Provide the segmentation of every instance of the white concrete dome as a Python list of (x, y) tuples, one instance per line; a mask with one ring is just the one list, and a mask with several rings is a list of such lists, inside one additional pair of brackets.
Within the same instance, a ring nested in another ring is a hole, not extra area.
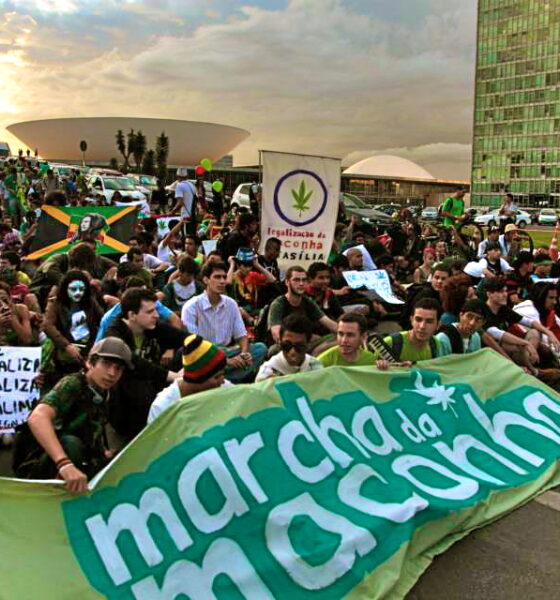
[(170, 119), (118, 117), (93, 117), (91, 118), (71, 118), (51, 119), (23, 122), (10, 125), (6, 128), (30, 148), (38, 148), (41, 157), (51, 160), (81, 160), (80, 141), (84, 139), (87, 143), (86, 161), (107, 161), (112, 157), (121, 158), (116, 146), (115, 135), (120, 128), (126, 136), (129, 129), (140, 130), (146, 135), (148, 148), (154, 148), (157, 136), (164, 132), (169, 139), (169, 149), (168, 164), (197, 164), (203, 157), (215, 161), (227, 154), (250, 135), (245, 129), (218, 124)]
[(434, 176), (425, 169), (412, 161), (404, 158), (392, 155), (375, 155), (353, 164), (344, 171), (345, 174), (350, 174), (397, 178), (434, 180)]

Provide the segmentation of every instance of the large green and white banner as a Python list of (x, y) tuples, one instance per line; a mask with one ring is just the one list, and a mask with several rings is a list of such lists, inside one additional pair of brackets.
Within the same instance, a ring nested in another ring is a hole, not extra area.
[(338, 368), (204, 393), (180, 402), (161, 415), (93, 482), (90, 494), (73, 498), (58, 484), (0, 479), (0, 559), (2, 566), (2, 598), (67, 600), (97, 598), (150, 600), (273, 599), (305, 600), (403, 598), (434, 557), (473, 529), (491, 522), (560, 482), (560, 397), (490, 350), (471, 355), (448, 357), (385, 373), (369, 368)]

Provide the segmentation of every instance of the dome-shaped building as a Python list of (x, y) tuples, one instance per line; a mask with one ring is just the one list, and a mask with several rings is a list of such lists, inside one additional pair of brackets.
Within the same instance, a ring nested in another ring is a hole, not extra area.
[(468, 181), (443, 180), (436, 178), (427, 170), (410, 160), (395, 155), (374, 155), (355, 163), (343, 171), (341, 182), (341, 191), (353, 194), (372, 204), (378, 205), (386, 203), (404, 205), (414, 204), (424, 206), (429, 205), (438, 206), (446, 196), (460, 189), (468, 189), (469, 185)]
[(403, 179), (426, 180), (435, 180), (434, 176), (425, 169), (412, 161), (404, 158), (392, 155), (374, 155), (353, 164), (344, 171), (345, 174), (352, 174)]

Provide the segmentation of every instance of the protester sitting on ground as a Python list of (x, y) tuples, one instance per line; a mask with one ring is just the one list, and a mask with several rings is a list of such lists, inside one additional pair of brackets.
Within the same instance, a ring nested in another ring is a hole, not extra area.
[(522, 316), (507, 306), (507, 289), (503, 278), (492, 278), (487, 281), (485, 289), (487, 296), (487, 300), (485, 304), (485, 329), (502, 347), (507, 354), (518, 362), (518, 346), (522, 346), (527, 361), (523, 360), (524, 364), (529, 362), (533, 363), (537, 361), (536, 357), (529, 340), (521, 339), (514, 335), (505, 335), (510, 327), (518, 324), (529, 329), (534, 329), (548, 337), (551, 345), (556, 352), (560, 351), (560, 342), (553, 333), (538, 320)]
[[(558, 290), (555, 284), (551, 282), (541, 282), (533, 285), (528, 299), (514, 306), (513, 311), (524, 317), (538, 321), (555, 335), (557, 339), (560, 339), (560, 319), (557, 314)], [(547, 336), (540, 333), (538, 342), (550, 347), (552, 342)], [(527, 328), (520, 325), (520, 329), (523, 334), (527, 332)]]
[(10, 291), (10, 287), (7, 283), (0, 281), (0, 345), (7, 346), (24, 346), (31, 345), (33, 341), (33, 336), (29, 311), (24, 304), (15, 304), (12, 299)]
[(489, 243), (498, 242), (499, 238), (499, 229), (496, 225), (488, 228), (488, 232), (487, 239), (480, 242), (478, 246), (477, 254), (477, 258), (479, 259), (484, 257), (486, 253), (487, 247)]
[(233, 299), (225, 296), (226, 282), (226, 268), (224, 263), (212, 263), (204, 266), (201, 273), (205, 291), (189, 300), (184, 304), (181, 315), (182, 320), (189, 333), (195, 333), (221, 347), (225, 351), (227, 358), (226, 378), (235, 383), (242, 381), (254, 375), (263, 361), (266, 353), (266, 346), (261, 343), (249, 344), (247, 333), (239, 308)]
[(142, 267), (155, 274), (168, 269), (171, 264), (161, 260), (155, 256), (143, 252), (140, 247), (131, 247), (121, 258), (121, 262), (130, 262), (135, 265)]
[(435, 262), (435, 250), (431, 247), (426, 247), (423, 252), (423, 262), (414, 272), (413, 278), (413, 282), (420, 284), (428, 282), (430, 277), (432, 273), (432, 269)]
[(498, 242), (502, 251), (502, 255), (506, 260), (513, 256), (517, 252), (519, 235), (517, 226), (513, 223), (505, 225), (504, 233), (500, 234), (498, 238)]
[[(122, 306), (118, 297), (110, 309), (106, 311), (101, 320), (96, 339), (98, 341), (106, 336), (108, 330), (117, 320), (122, 313)], [(184, 327), (179, 315), (175, 313), (167, 307), (158, 299), (156, 302), (156, 309), (160, 323), (164, 324), (182, 331)], [(123, 282), (122, 293), (131, 288), (137, 288), (150, 289), (145, 283), (144, 279), (138, 277), (133, 275), (129, 277)]]
[(280, 351), (262, 364), (254, 381), (259, 381), (270, 378), (303, 372), (319, 370), (324, 367), (320, 361), (307, 353), (308, 346), (311, 339), (312, 325), (306, 318), (296, 314), (291, 314), (282, 321), (280, 332)]
[(177, 266), (178, 276), (171, 280), (163, 287), (162, 291), (157, 293), (158, 299), (162, 301), (164, 305), (172, 311), (180, 315), (182, 308), (186, 301), (198, 294), (202, 293), (204, 289), (202, 285), (196, 278), (200, 270), (198, 265), (191, 256), (183, 255), (180, 259)]
[(121, 340), (109, 337), (93, 345), (83, 371), (65, 377), (41, 399), (30, 415), (26, 424), (20, 427), (16, 437), (14, 459), (14, 471), (18, 477), (33, 479), (52, 479), (56, 477), (64, 480), (68, 491), (78, 493), (87, 491), (87, 480), (95, 474), (116, 454), (108, 445), (105, 428), (108, 420), (109, 393), (118, 383), (126, 369), (132, 369), (131, 352)]
[(458, 321), (460, 310), (467, 300), (476, 298), (476, 291), (471, 285), (470, 277), (463, 273), (462, 274), (450, 277), (446, 280), (440, 293), (443, 312), (439, 321), (443, 325), (449, 325)]
[(259, 299), (260, 291), (265, 285), (275, 283), (275, 279), (271, 272), (262, 267), (258, 261), (256, 253), (251, 248), (240, 248), (237, 252), (236, 256), (228, 258), (229, 266), (226, 281), (231, 290), (231, 295), (240, 307), (244, 320), (248, 325), (252, 325), (254, 316), (261, 305)]
[(451, 271), (449, 266), (442, 264), (436, 264), (430, 281), (420, 286), (411, 286), (407, 291), (407, 298), (401, 314), (401, 325), (407, 328), (410, 324), (410, 319), (412, 315), (412, 310), (415, 303), (424, 298), (430, 298), (436, 300), (441, 306), (442, 300), (442, 291), (445, 283), (450, 276)]
[(173, 219), (168, 222), (169, 232), (158, 242), (156, 255), (159, 260), (166, 262), (170, 264), (175, 262), (176, 257), (182, 252), (184, 245), (178, 234), (180, 234), (182, 228), (186, 221), (177, 219)]
[[(383, 339), (384, 344), (389, 347), (394, 358), (397, 363), (411, 364), (420, 361), (435, 358), (439, 355), (438, 343), (434, 335), (437, 329), (442, 310), (439, 302), (435, 298), (424, 297), (415, 302), (412, 310), (410, 330), (395, 333)], [(378, 357), (377, 367), (382, 370), (386, 370), (389, 366), (389, 361)]]
[(287, 270), (284, 282), (287, 288), (287, 293), (277, 298), (271, 303), (268, 315), (268, 328), (275, 343), (279, 343), (280, 335), (280, 329), (283, 319), (290, 314), (299, 314), (304, 316), (313, 324), (319, 324), (334, 334), (337, 330), (337, 324), (324, 313), (314, 301), (305, 295), (306, 287), (308, 279), (306, 271), (302, 267), (294, 266)]
[(498, 277), (513, 269), (505, 259), (501, 258), (502, 252), (500, 245), (496, 242), (492, 242), (487, 245), (486, 250), (486, 254), (484, 258), (480, 259), (479, 264), (482, 274), (484, 278)]
[(331, 271), (327, 264), (319, 262), (315, 262), (310, 265), (307, 272), (308, 284), (305, 289), (306, 296), (314, 300), (327, 316), (335, 322), (343, 312), (343, 310), (338, 298), (330, 286), (331, 276)]
[(450, 354), (455, 354), (472, 353), (482, 348), (482, 338), (480, 330), (483, 326), (484, 322), (484, 305), (479, 299), (471, 299), (466, 301), (460, 310), (458, 322), (455, 322), (448, 325), (442, 325), (435, 337), (438, 344), (438, 356), (444, 356)]
[(507, 272), (505, 278), (505, 282), (508, 292), (508, 303), (510, 307), (518, 304), (528, 298), (530, 289), (532, 288), (531, 274), (533, 272), (535, 260), (532, 254), (528, 251), (521, 251), (516, 257), (513, 263), (513, 270)]
[(165, 410), (183, 398), (204, 391), (220, 387), (232, 386), (231, 382), (225, 379), (225, 371), (227, 359), (225, 352), (217, 346), (195, 334), (191, 334), (185, 338), (182, 356), (182, 369), (181, 376), (174, 381), (157, 395), (149, 410), (147, 422), (150, 423)]
[(10, 294), (15, 304), (25, 304), (31, 313), (40, 313), (41, 311), (36, 296), (30, 292), (28, 286), (17, 282), (17, 273), (12, 265), (0, 266), (0, 280), (8, 284), (10, 288)]
[(171, 371), (165, 366), (173, 357), (176, 350), (183, 345), (184, 333), (174, 328), (158, 323), (158, 315), (156, 307), (156, 296), (153, 291), (140, 288), (130, 288), (123, 295), (121, 301), (122, 314), (107, 332), (107, 336), (122, 339), (130, 349), (133, 356), (134, 374), (126, 373), (116, 391), (116, 399), (111, 408), (111, 424), (122, 435), (131, 437), (137, 434), (145, 424), (150, 406), (158, 393), (170, 382), (178, 378), (178, 373)]
[(375, 355), (365, 348), (367, 337), (367, 320), (363, 315), (355, 313), (345, 313), (339, 317), (337, 324), (337, 345), (327, 350), (318, 356), (318, 359), (324, 367), (335, 366), (372, 366), (375, 361)]
[(551, 270), (553, 263), (547, 256), (542, 254), (535, 257), (534, 266), (534, 270), (530, 277), (531, 281), (533, 284), (541, 280), (550, 278)]
[(58, 254), (48, 258), (38, 269), (30, 286), (30, 291), (36, 295), (42, 307), (45, 306), (51, 287), (58, 284), (66, 272), (72, 269), (77, 269), (85, 271), (91, 275), (93, 285), (99, 285), (100, 280), (106, 276), (110, 276), (112, 270), (116, 270), (116, 264), (105, 257), (96, 255), (94, 248), (90, 243), (82, 242), (75, 246), (67, 253)]
[(94, 343), (103, 313), (92, 291), (89, 276), (79, 270), (71, 270), (64, 275), (59, 285), (52, 288), (48, 301), (43, 324), (43, 330), (48, 338), (43, 344), (41, 372), (43, 379), (43, 389), (50, 389), (62, 376), (79, 370)]
[(364, 269), (363, 258), (362, 252), (357, 248), (349, 248), (345, 253), (348, 260), (349, 266), (349, 270), (354, 271), (361, 271)]
[(251, 248), (252, 239), (257, 230), (258, 224), (257, 218), (253, 214), (247, 213), (237, 214), (235, 227), (226, 235), (221, 238), (217, 245), (217, 249), (220, 253), (224, 261), (227, 261), (230, 256), (235, 256), (240, 247)]

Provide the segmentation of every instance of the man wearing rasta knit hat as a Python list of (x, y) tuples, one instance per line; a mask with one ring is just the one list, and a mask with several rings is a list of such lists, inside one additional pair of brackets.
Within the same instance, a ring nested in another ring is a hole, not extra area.
[(183, 374), (182, 379), (178, 379), (158, 394), (151, 406), (148, 417), (148, 424), (152, 421), (163, 411), (184, 397), (203, 391), (223, 386), (231, 386), (232, 384), (224, 378), (227, 358), (225, 352), (216, 345), (196, 334), (191, 334), (185, 338), (182, 358), (183, 364)]

